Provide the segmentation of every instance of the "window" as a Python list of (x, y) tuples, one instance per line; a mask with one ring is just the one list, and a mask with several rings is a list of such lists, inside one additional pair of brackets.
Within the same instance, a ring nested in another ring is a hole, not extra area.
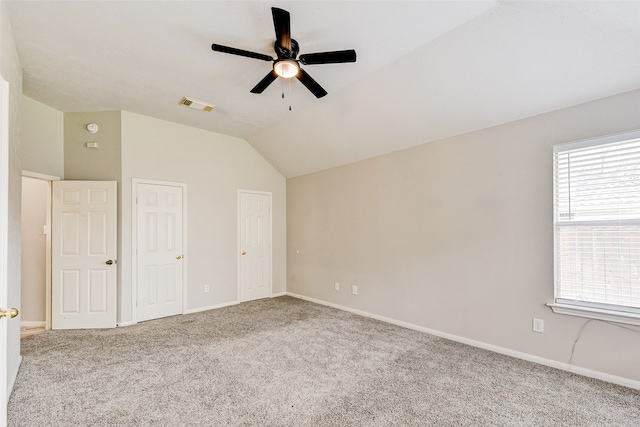
[(550, 305), (555, 312), (596, 318), (640, 325), (640, 131), (554, 146), (554, 233), (555, 255), (555, 302)]

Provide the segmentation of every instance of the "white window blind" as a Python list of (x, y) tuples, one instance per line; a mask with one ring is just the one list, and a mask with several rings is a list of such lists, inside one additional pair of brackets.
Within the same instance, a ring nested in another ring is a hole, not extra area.
[(554, 146), (555, 291), (556, 303), (573, 305), (640, 314), (640, 132)]

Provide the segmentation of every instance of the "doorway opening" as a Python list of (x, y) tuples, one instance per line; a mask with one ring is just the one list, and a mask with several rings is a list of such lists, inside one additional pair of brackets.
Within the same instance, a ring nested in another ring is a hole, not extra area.
[(51, 183), (60, 179), (59, 177), (46, 175), (24, 170), (22, 176), (22, 191), (21, 232), (22, 236), (21, 271), (21, 336), (28, 336), (51, 328)]

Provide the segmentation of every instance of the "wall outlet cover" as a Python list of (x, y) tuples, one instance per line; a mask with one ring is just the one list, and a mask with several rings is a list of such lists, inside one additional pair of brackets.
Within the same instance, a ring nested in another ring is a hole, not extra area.
[(544, 333), (544, 320), (534, 318), (533, 321), (533, 331), (536, 332), (540, 333)]

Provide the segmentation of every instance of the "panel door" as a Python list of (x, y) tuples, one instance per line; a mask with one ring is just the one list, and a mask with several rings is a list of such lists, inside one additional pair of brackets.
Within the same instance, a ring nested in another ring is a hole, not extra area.
[(68, 329), (111, 328), (116, 326), (117, 248), (117, 183), (113, 181), (53, 181), (52, 211), (52, 329)]
[[(8, 130), (9, 85), (0, 75), (0, 310), (8, 310), (8, 301), (7, 264), (9, 266), (8, 251)], [(9, 386), (7, 371), (8, 356), (7, 335), (10, 318), (4, 317), (0, 319), (0, 426), (7, 426), (7, 394)]]
[(271, 220), (270, 195), (262, 193), (239, 192), (240, 203), (240, 301), (246, 301), (269, 297), (271, 293)]
[(175, 315), (183, 313), (183, 200), (182, 187), (165, 185), (137, 183), (137, 279), (138, 321), (142, 321)]

